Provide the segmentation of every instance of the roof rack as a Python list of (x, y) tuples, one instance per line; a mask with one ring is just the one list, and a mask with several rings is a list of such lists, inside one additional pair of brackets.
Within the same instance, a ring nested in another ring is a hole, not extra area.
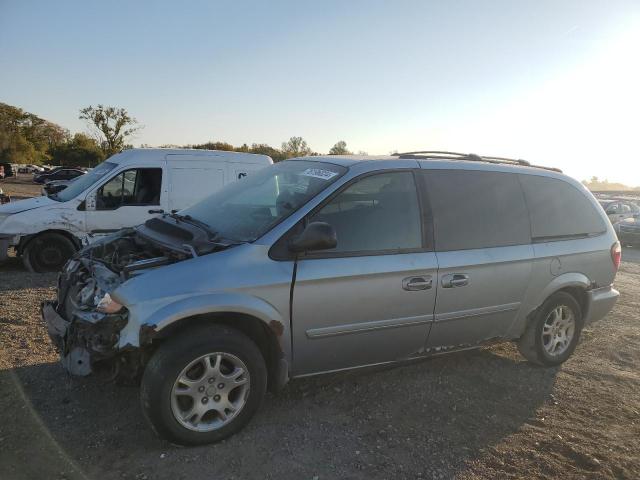
[(558, 168), (533, 165), (528, 161), (520, 159), (512, 159), (503, 157), (483, 156), (471, 153), (465, 154), (465, 153), (442, 151), (414, 151), (394, 154), (392, 156), (397, 156), (402, 159), (427, 159), (427, 158), (452, 160), (473, 161), (483, 162), (495, 164), (506, 164), (524, 166), (539, 168), (562, 173)]

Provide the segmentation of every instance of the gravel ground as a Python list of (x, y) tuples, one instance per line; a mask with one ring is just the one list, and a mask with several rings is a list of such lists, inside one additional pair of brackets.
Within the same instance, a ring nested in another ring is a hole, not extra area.
[(17, 200), (41, 195), (41, 190), (42, 186), (32, 182), (33, 175), (29, 174), (21, 174), (16, 177), (8, 177), (10, 178), (0, 180), (0, 189), (2, 189), (4, 193), (11, 196), (13, 200)]
[(268, 395), (260, 412), (244, 431), (221, 443), (199, 448), (178, 448), (156, 438), (142, 418), (136, 388), (104, 384), (94, 379), (69, 378), (60, 366), (37, 311), (40, 301), (54, 296), (55, 275), (27, 274), (15, 258), (0, 269), (0, 478), (108, 479), (257, 478), (289, 479), (452, 478), (640, 478), (640, 324), (640, 266), (624, 262), (616, 282), (623, 295), (612, 314), (586, 331), (574, 356), (559, 369), (542, 369), (525, 363), (511, 344), (419, 361), (399, 367), (373, 369), (294, 381), (279, 395)]

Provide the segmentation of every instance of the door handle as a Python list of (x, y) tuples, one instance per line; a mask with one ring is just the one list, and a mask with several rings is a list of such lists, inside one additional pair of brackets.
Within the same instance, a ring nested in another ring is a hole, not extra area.
[(466, 274), (447, 274), (442, 277), (441, 283), (443, 288), (451, 288), (465, 286), (469, 284), (469, 276)]
[(147, 213), (152, 214), (163, 214), (164, 212), (164, 210), (162, 209), (151, 209), (147, 211), (149, 212)]
[(426, 290), (432, 288), (432, 278), (429, 274), (429, 276), (424, 276), (410, 277), (403, 279), (402, 283), (402, 287), (404, 290), (411, 291)]

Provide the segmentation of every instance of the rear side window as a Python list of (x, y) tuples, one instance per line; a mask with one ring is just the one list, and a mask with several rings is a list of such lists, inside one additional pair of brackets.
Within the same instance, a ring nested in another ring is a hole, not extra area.
[(450, 251), (526, 244), (530, 243), (530, 227), (528, 215), (522, 191), (516, 174), (465, 170), (429, 170), (424, 173), (433, 215), (436, 251)]
[(585, 194), (572, 185), (564, 181), (552, 178), (532, 175), (520, 175), (520, 178), (531, 217), (531, 225), (533, 241), (538, 242), (566, 238), (585, 236), (602, 233), (607, 230), (603, 220)]

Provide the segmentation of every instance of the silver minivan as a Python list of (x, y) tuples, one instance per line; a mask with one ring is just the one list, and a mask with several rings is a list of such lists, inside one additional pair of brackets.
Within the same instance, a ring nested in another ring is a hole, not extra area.
[(552, 367), (563, 362), (574, 352), (582, 327), (607, 315), (620, 295), (612, 286), (621, 258), (620, 245), (604, 211), (584, 186), (556, 170), (532, 166), (528, 162), (440, 152), (413, 152), (383, 157), (316, 156), (279, 162), (227, 186), (192, 207), (113, 234), (85, 248), (66, 265), (60, 276), (57, 301), (43, 303), (42, 314), (67, 370), (76, 375), (99, 373), (133, 381), (141, 378), (141, 401), (146, 416), (157, 434), (178, 444), (199, 444), (221, 440), (242, 428), (256, 412), (267, 389), (278, 390), (292, 378), (401, 361), (472, 348), (496, 341), (515, 341), (525, 358), (535, 364)]

